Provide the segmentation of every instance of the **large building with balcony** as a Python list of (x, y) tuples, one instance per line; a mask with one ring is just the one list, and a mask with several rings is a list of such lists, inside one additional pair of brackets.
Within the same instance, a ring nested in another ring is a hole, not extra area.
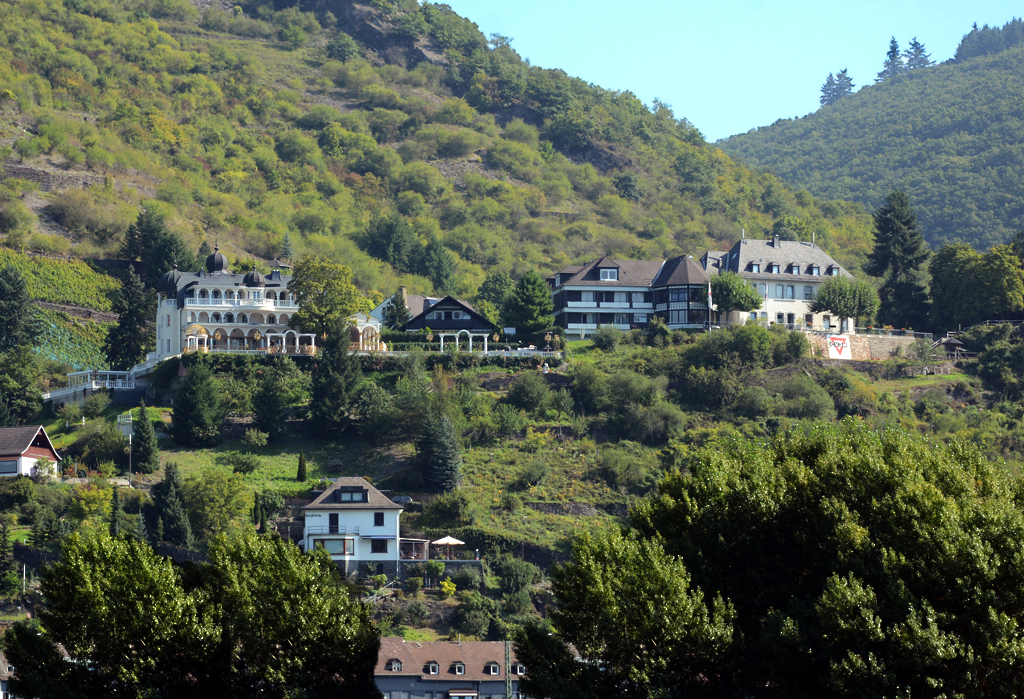
[(190, 351), (283, 354), (314, 354), (316, 335), (299, 332), (288, 327), (289, 318), (299, 309), (297, 303), (287, 287), (291, 277), (275, 270), (269, 275), (264, 275), (254, 269), (245, 274), (229, 272), (227, 258), (216, 249), (207, 259), (203, 270), (197, 273), (187, 273), (174, 270), (163, 275), (157, 285), (158, 299), (156, 345), (155, 360)]
[(831, 276), (853, 277), (823, 250), (812, 242), (785, 241), (776, 236), (769, 240), (741, 239), (728, 251), (707, 251), (701, 258), (701, 264), (708, 274), (737, 273), (757, 289), (763, 300), (761, 308), (747, 313), (735, 311), (720, 320), (736, 323), (754, 319), (767, 324), (784, 325), (788, 328), (828, 332), (845, 331), (850, 328), (850, 318), (840, 318), (828, 313), (814, 313), (809, 309), (822, 283)]
[(707, 273), (689, 257), (682, 256), (666, 260), (615, 260), (605, 257), (582, 266), (568, 266), (548, 278), (554, 304), (555, 325), (565, 328), (568, 337), (584, 337), (602, 326), (613, 326), (624, 330), (645, 327), (652, 316), (659, 315), (671, 328), (704, 328), (707, 320)]

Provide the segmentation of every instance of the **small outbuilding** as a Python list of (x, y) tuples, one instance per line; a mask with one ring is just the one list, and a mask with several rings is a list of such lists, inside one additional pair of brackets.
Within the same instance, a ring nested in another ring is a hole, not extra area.
[(0, 428), (0, 476), (37, 475), (37, 462), (42, 461), (51, 463), (51, 475), (54, 475), (55, 467), (61, 460), (41, 424), (29, 426)]

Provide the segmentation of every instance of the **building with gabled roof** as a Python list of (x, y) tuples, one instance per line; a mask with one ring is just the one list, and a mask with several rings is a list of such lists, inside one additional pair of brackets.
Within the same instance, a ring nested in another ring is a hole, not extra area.
[(442, 352), (446, 337), (458, 346), (460, 338), (469, 340), (469, 350), (473, 345), (473, 338), (477, 338), (478, 347), (486, 351), (488, 339), (496, 330), (496, 326), (467, 303), (450, 296), (446, 296), (410, 319), (402, 328), (408, 332), (424, 331), (428, 329), (440, 339)]
[(518, 663), (511, 648), (507, 665), (505, 642), (452, 642), (448, 641), (414, 642), (395, 637), (384, 637), (381, 642), (375, 674), (376, 685), (386, 699), (402, 698), (445, 699), (456, 697), (471, 699), (497, 699), (506, 695), (506, 679), (511, 679), (512, 693), (509, 699), (517, 699), (519, 680), (525, 673), (525, 668)]
[(54, 465), (60, 462), (61, 458), (54, 448), (41, 424), (25, 426), (0, 428), (0, 476), (36, 476), (37, 461), (44, 460)]

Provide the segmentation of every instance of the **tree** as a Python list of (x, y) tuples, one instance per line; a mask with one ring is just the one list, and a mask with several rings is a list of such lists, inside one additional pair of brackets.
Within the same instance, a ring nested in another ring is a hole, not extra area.
[[(11, 685), (20, 696), (71, 697), (116, 696), (170, 696), (202, 688), (202, 693), (220, 697), (303, 696), (314, 698), (343, 695), (363, 699), (380, 696), (372, 681), (379, 641), (367, 608), (351, 596), (325, 551), (307, 555), (281, 537), (261, 537), (251, 532), (212, 541), (208, 563), (193, 564), (181, 574), (170, 559), (157, 555), (146, 544), (129, 537), (112, 539), (103, 532), (85, 537), (76, 534), (65, 539), (62, 560), (41, 572), (41, 590), (45, 603), (38, 630), (26, 622), (11, 628), (5, 636), (5, 651), (20, 668)], [(76, 661), (67, 662), (64, 651)]]
[(443, 296), (453, 294), (456, 282), (455, 275), (456, 270), (455, 259), (451, 252), (435, 237), (425, 246), (420, 273), (430, 279), (436, 292)]
[(296, 480), (303, 483), (307, 481), (307, 468), (304, 453), (300, 450)]
[(226, 411), (222, 404), (221, 395), (213, 379), (212, 372), (207, 362), (200, 356), (188, 369), (175, 394), (171, 432), (175, 441), (182, 445), (196, 447), (213, 445), (219, 441), (221, 428)]
[(458, 436), (449, 418), (443, 413), (438, 417), (425, 421), (423, 430), (416, 444), (418, 462), (427, 486), (435, 492), (447, 492), (458, 488), (462, 480), (461, 467), (462, 463), (461, 448)]
[[(996, 245), (982, 256), (978, 276), (973, 278), (977, 281), (980, 298), (978, 304), (981, 314), (987, 319), (1000, 319), (1024, 310), (1024, 270), (1022, 270), (1020, 260), (1009, 245)], [(978, 321), (984, 320), (979, 317)]]
[(383, 320), (384, 326), (392, 330), (398, 330), (408, 322), (412, 317), (407, 305), (404, 294), (399, 290), (389, 298), (388, 304), (383, 308)]
[(0, 390), (0, 427), (12, 427), (17, 425), (17, 420), (15, 416), (11, 411), (10, 406), (2, 390)]
[(847, 69), (844, 69), (835, 75), (835, 85), (836, 101), (852, 94), (854, 85), (852, 80), (848, 74)]
[(183, 497), (184, 485), (177, 465), (172, 462), (166, 465), (163, 480), (151, 487), (158, 520), (158, 535), (160, 539), (185, 548), (192, 548), (194, 542), (191, 524), (185, 511)]
[(359, 357), (349, 351), (348, 325), (341, 319), (335, 321), (315, 362), (311, 379), (311, 415), (315, 428), (319, 433), (338, 434), (350, 423), (350, 409), (356, 397), (356, 388), (361, 378)]
[(34, 318), (32, 301), (28, 293), (27, 284), (19, 269), (12, 264), (0, 269), (0, 353), (16, 348), (35, 345), (41, 330), (38, 323)]
[(176, 267), (183, 271), (194, 271), (197, 267), (194, 254), (178, 233), (169, 230), (163, 217), (153, 206), (141, 210), (135, 223), (130, 226), (122, 243), (121, 256), (130, 261), (142, 259), (142, 277), (146, 284), (153, 288), (163, 274)]
[(893, 77), (900, 75), (906, 72), (906, 67), (901, 56), (898, 43), (894, 37), (892, 37), (882, 71), (878, 73), (875, 82), (882, 82)]
[(856, 327), (860, 318), (872, 319), (877, 312), (879, 305), (879, 297), (873, 286), (867, 282), (843, 276), (835, 276), (827, 279), (819, 288), (816, 296), (808, 308), (813, 313), (829, 312), (841, 319), (845, 323), (846, 318), (852, 318)]
[(159, 466), (159, 450), (155, 431), (146, 411), (146, 405), (144, 399), (140, 404), (138, 420), (133, 421), (133, 464), (138, 472), (151, 475)]
[(327, 43), (325, 50), (329, 58), (343, 62), (346, 62), (352, 58), (359, 56), (360, 50), (358, 43), (347, 33), (339, 31), (336, 37)]
[(551, 292), (545, 280), (534, 270), (529, 270), (519, 281), (506, 300), (502, 317), (505, 327), (514, 327), (519, 334), (527, 334), (550, 328), (554, 322)]
[[(955, 329), (959, 327), (972, 325), (981, 319), (977, 303), (978, 299), (973, 290), (985, 281), (980, 276), (981, 254), (965, 243), (956, 243), (941, 247), (932, 257), (929, 264), (932, 326), (938, 329)], [(971, 279), (974, 283), (964, 283)]]
[(727, 319), (730, 312), (737, 311), (744, 313), (756, 310), (762, 306), (763, 299), (754, 286), (735, 273), (727, 272), (712, 276), (710, 281), (712, 301), (717, 307), (718, 313), (723, 313)]
[(376, 217), (370, 221), (362, 237), (361, 247), (370, 255), (387, 263), (401, 273), (412, 273), (420, 271), (423, 252), (423, 246), (417, 238), (415, 232), (406, 219), (395, 213), (390, 215)]
[(358, 291), (352, 281), (352, 273), (349, 267), (334, 263), (322, 256), (307, 255), (295, 264), (292, 278), (287, 287), (293, 293), (300, 308), (289, 320), (290, 327), (300, 328), (305, 332), (314, 332), (321, 337), (337, 321), (342, 321), (357, 312), (371, 310), (368, 301)]
[(286, 230), (282, 244), (280, 254), (285, 260), (290, 261), (293, 259), (294, 251), (292, 242), (289, 234)]
[(478, 290), (478, 298), (490, 302), (499, 309), (503, 307), (508, 297), (515, 287), (515, 283), (507, 273), (499, 271), (493, 271), (488, 273)]
[(925, 46), (914, 37), (911, 41), (907, 50), (905, 50), (903, 55), (905, 59), (907, 71), (919, 68), (929, 67), (935, 64), (930, 60), (930, 56), (925, 50)]
[(123, 512), (121, 508), (121, 501), (118, 487), (115, 485), (112, 489), (110, 510), (109, 523), (109, 534), (111, 538), (117, 538), (122, 532), (123, 522)]
[(113, 310), (118, 316), (118, 323), (110, 329), (104, 342), (103, 349), (110, 367), (115, 370), (126, 371), (140, 362), (145, 358), (147, 346), (151, 344), (150, 333), (147, 326), (150, 321), (146, 293), (141, 280), (129, 266), (113, 306)]
[(830, 73), (821, 89), (821, 93), (820, 102), (821, 106), (832, 106), (837, 100), (837, 88), (835, 79), (832, 73)]
[(554, 634), (538, 627), (529, 628), (516, 639), (516, 658), (530, 669), (527, 678), (520, 682), (523, 695), (553, 697), (631, 697), (688, 696), (688, 689), (705, 696), (708, 682), (718, 674), (720, 661), (733, 643), (733, 609), (721, 598), (705, 601), (703, 591), (692, 586), (687, 568), (680, 559), (666, 553), (659, 541), (623, 535), (613, 530), (593, 538), (585, 533), (574, 540), (572, 562), (552, 570), (552, 591), (559, 602), (551, 613)]
[(285, 430), (285, 412), (287, 404), (286, 386), (280, 370), (277, 366), (271, 366), (260, 383), (259, 388), (253, 398), (253, 409), (256, 426), (259, 430), (268, 434), (271, 440), (278, 440)]
[(883, 283), (879, 291), (880, 303), (879, 322), (902, 328), (921, 327), (927, 322), (927, 299), (923, 284), (919, 279), (919, 269), (928, 257), (928, 249), (918, 227), (916, 215), (911, 207), (907, 195), (899, 191), (893, 191), (887, 196), (885, 201), (873, 215), (875, 234), (875, 247), (869, 255), (865, 270), (873, 276), (883, 277)]
[(24, 424), (43, 406), (38, 386), (40, 371), (37, 354), (28, 345), (6, 351), (0, 354), (0, 395), (5, 397), (8, 407), (8, 422), (13, 421), (17, 424)]

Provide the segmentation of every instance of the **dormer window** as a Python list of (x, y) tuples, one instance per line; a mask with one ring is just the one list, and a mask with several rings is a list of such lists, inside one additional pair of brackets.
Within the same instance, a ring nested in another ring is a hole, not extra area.
[(525, 675), (526, 671), (525, 667), (521, 664), (517, 664), (514, 669), (515, 674), (519, 676)]
[(399, 672), (402, 670), (402, 664), (400, 660), (396, 659), (391, 659), (385, 666), (385, 670)]
[(439, 675), (439, 666), (436, 662), (432, 662), (427, 664), (427, 673), (431, 675)]
[(491, 675), (495, 675), (495, 676), (500, 674), (500, 666), (496, 663), (491, 662), (485, 668), (485, 673)]
[(461, 662), (457, 662), (453, 664), (453, 667), (456, 675), (465, 675), (465, 665)]
[(337, 501), (342, 502), (367, 502), (367, 490), (359, 488), (351, 489), (339, 490), (337, 493)]
[(829, 271), (830, 275), (833, 276), (838, 276), (840, 271), (838, 267), (831, 267)]
[(772, 274), (779, 274), (779, 265), (774, 263), (769, 266), (769, 268), (768, 272)]
[(751, 266), (751, 272), (754, 273), (759, 273), (760, 271), (760, 264), (756, 263), (752, 263)]
[(792, 264), (790, 267), (790, 273), (793, 274), (800, 274), (800, 268), (798, 264)]
[(820, 276), (820, 267), (818, 266), (811, 266), (810, 270), (810, 274), (814, 276)]
[(611, 268), (613, 269), (600, 269), (600, 281), (618, 281), (618, 269)]

